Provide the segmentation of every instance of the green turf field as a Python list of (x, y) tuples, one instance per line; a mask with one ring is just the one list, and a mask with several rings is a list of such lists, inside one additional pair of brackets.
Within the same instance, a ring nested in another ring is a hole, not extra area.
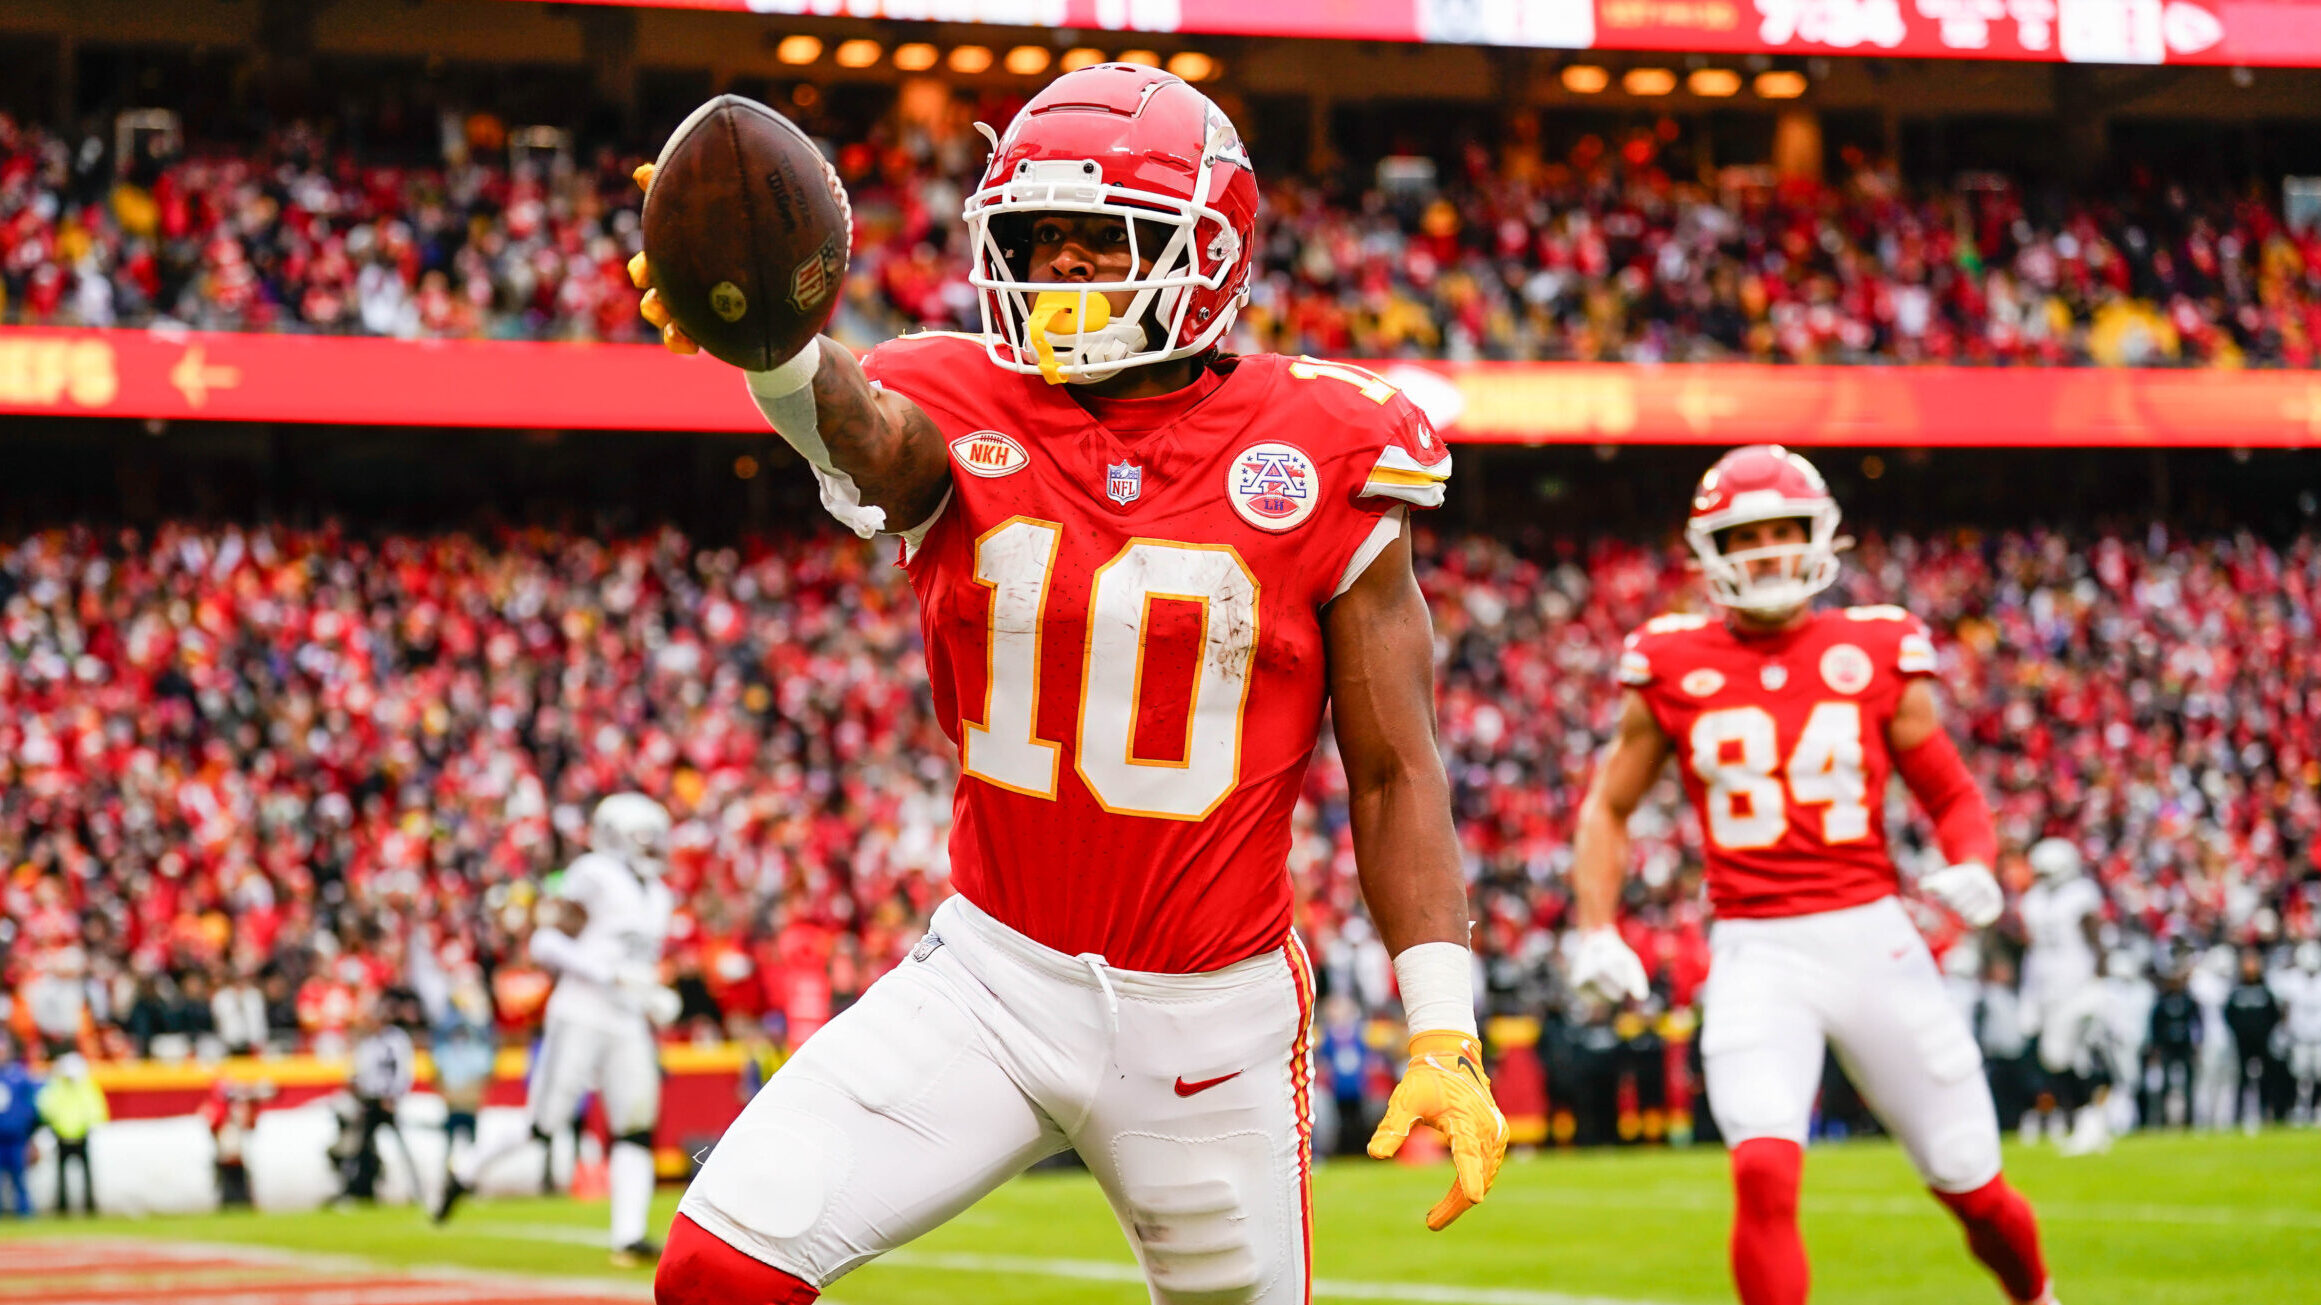
[[(1316, 1176), (1317, 1299), (1484, 1305), (1688, 1305), (1730, 1301), (1722, 1255), (1728, 1200), (1720, 1151), (1702, 1150), (1547, 1155), (1510, 1161), (1490, 1202), (1442, 1235), (1427, 1234), (1420, 1218), (1447, 1181), (1447, 1171), (1358, 1162), (1324, 1165)], [(2077, 1305), (2321, 1305), (2321, 1132), (2276, 1132), (2257, 1137), (2134, 1137), (2106, 1156), (2067, 1161), (2044, 1149), (2010, 1152), (2010, 1177), (2037, 1205), (2063, 1300)], [(921, 1243), (845, 1279), (826, 1299), (842, 1305), (944, 1305), (965, 1300), (1047, 1305), (1135, 1305), (1145, 1298), (1107, 1207), (1085, 1176), (1057, 1174), (1020, 1179)], [(384, 1262), (630, 1278), (641, 1288), (646, 1273), (617, 1274), (590, 1242), (603, 1231), (603, 1206), (532, 1200), (473, 1202), (443, 1231), (410, 1210), (0, 1225), (0, 1234), (84, 1231), (197, 1241), (258, 1243)], [(1815, 1149), (1808, 1162), (1804, 1209), (1818, 1301), (1934, 1305), (1998, 1301), (1998, 1291), (1966, 1255), (1950, 1218), (1915, 1187), (1899, 1152), (1880, 1142)], [(663, 1226), (676, 1200), (671, 1190), (655, 1208)]]

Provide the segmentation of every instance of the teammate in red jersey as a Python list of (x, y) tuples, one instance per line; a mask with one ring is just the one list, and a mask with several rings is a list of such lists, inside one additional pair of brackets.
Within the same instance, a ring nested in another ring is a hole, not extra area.
[(1976, 1043), (1903, 906), (1881, 819), (1889, 773), (1898, 773), (1932, 818), (1947, 868), (1919, 877), (1918, 888), (1979, 929), (1999, 916), (2004, 898), (1989, 869), (1997, 851), (1992, 817), (1937, 716), (1934, 650), (1924, 625), (1896, 606), (1814, 611), (1809, 602), (1837, 578), (1839, 510), (1809, 462), (1776, 446), (1748, 446), (1724, 456), (1700, 481), (1686, 533), (1724, 617), (1660, 616), (1629, 637), (1619, 672), (1624, 689), (1620, 721), (1582, 808), (1573, 870), (1577, 930), (1570, 968), (1573, 984), (1613, 1000), (1645, 995), (1646, 973), (1614, 927), (1631, 815), (1672, 754), (1703, 827), (1713, 925), (1701, 1044), (1710, 1108), (1732, 1154), (1736, 1201), (1730, 1260), (1743, 1305), (1801, 1305), (1809, 1276), (1796, 1218), (1802, 1151), (1828, 1045), (1940, 1201), (1962, 1221), (1970, 1248), (2016, 1302), (2054, 1302), (2030, 1206), (2001, 1177), (1998, 1126)]
[[(896, 526), (922, 613), (935, 708), (959, 750), (950, 899), (911, 958), (805, 1044), (729, 1129), (682, 1201), (655, 1286), (661, 1302), (806, 1302), (842, 1274), (938, 1225), (1041, 1157), (1076, 1148), (1111, 1201), (1158, 1301), (1301, 1303), (1308, 1298), (1308, 964), (1291, 928), (1290, 817), (1327, 702), (1347, 769), (1361, 886), (1394, 957), (1412, 1030), (1411, 1065), (1371, 1148), (1390, 1155), (1419, 1120), (1448, 1135), (1458, 1177), (1427, 1223), (1438, 1229), (1486, 1195), (1506, 1141), (1476, 1046), (1465, 893), (1432, 719), (1430, 619), (1412, 573), (1404, 511), (1439, 504), (1451, 458), (1412, 403), (1370, 373), (1307, 359), (1226, 356), (1218, 346), (1247, 290), (1258, 191), (1236, 131), (1211, 101), (1174, 76), (1135, 65), (1103, 65), (1059, 77), (1002, 134), (965, 213), (986, 332), (900, 338), (857, 360), (829, 339), (747, 384), (772, 426), (811, 464), (831, 513), (864, 535)], [(644, 309), (678, 351), (691, 346), (651, 294)]]

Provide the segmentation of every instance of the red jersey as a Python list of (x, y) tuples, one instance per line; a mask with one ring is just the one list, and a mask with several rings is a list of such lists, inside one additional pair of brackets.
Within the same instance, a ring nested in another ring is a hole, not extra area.
[(1907, 681), (1936, 671), (1932, 641), (1921, 621), (1896, 606), (1819, 611), (1795, 629), (1772, 635), (1744, 635), (1712, 616), (1672, 615), (1656, 618), (1628, 637), (1619, 670), (1620, 681), (1641, 695), (1674, 748), (1683, 783), (1702, 822), (1708, 894), (1718, 914), (1728, 917), (1783, 917), (1843, 909), (1898, 893), (1899, 883), (1883, 829), (1883, 799), (1893, 767), (1887, 730)]
[(1161, 429), (1123, 438), (1091, 416), (1067, 389), (990, 366), (978, 336), (920, 335), (884, 344), (863, 363), (870, 379), (914, 400), (940, 428), (952, 458), (953, 491), (904, 562), (920, 601), (934, 709), (961, 754), (950, 847), (955, 888), (996, 919), (1062, 953), (1096, 953), (1122, 968), (1183, 974), (1216, 969), (1280, 945), (1290, 925), (1289, 825), (1327, 696), (1322, 610), (1396, 532), (1399, 506), (1439, 504), (1451, 457), (1415, 406), (1388, 384), (1360, 369), (1264, 354), (1227, 361), (1216, 383)]

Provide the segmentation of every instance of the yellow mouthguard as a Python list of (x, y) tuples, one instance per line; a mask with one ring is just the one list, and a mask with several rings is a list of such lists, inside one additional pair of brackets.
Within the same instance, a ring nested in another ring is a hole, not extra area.
[[(1109, 301), (1099, 292), (1048, 291), (1038, 296), (1027, 319), (1027, 331), (1039, 360), (1040, 372), (1050, 384), (1061, 384), (1065, 380), (1050, 337), (1051, 332), (1067, 335), (1103, 330), (1110, 322)], [(1087, 306), (1085, 322), (1079, 321), (1079, 306), (1084, 301)]]

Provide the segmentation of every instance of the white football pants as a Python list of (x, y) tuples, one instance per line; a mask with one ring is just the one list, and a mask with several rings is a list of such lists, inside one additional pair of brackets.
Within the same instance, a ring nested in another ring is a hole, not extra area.
[(535, 1129), (552, 1136), (572, 1126), (581, 1099), (591, 1090), (600, 1092), (609, 1133), (615, 1138), (653, 1130), (660, 1114), (661, 1074), (657, 1045), (650, 1025), (643, 1016), (618, 1026), (554, 1016), (547, 1018), (527, 1089), (527, 1114)]
[(1781, 1138), (1804, 1144), (1821, 1082), (1825, 1044), (1832, 1049), (1871, 1109), (1900, 1142), (1927, 1185), (1944, 1192), (1973, 1191), (2000, 1174), (1997, 1119), (1969, 1023), (1948, 997), (1935, 961), (1897, 899), (1887, 898), (1861, 907), (1786, 918), (1718, 920), (1711, 932), (1712, 961), (1704, 999), (1702, 1049), (1709, 1106), (1728, 1147), (1753, 1138)]
[(1309, 1077), (1310, 967), (1298, 942), (1204, 975), (1165, 975), (1112, 969), (1095, 956), (1074, 958), (1037, 944), (958, 897), (943, 903), (913, 956), (812, 1037), (765, 1086), (726, 1133), (681, 1201), (680, 1212), (734, 1248), (818, 1287), (938, 1226), (1037, 1161), (1072, 1147), (1096, 1175), (1161, 1305), (1303, 1305), (1309, 1270)]

